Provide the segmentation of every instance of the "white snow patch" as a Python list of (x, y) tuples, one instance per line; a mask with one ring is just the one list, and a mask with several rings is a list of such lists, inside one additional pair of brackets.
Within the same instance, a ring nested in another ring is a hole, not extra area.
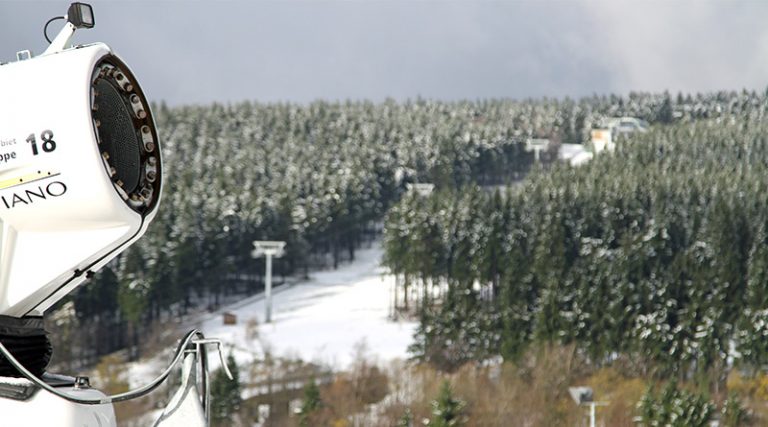
[[(315, 272), (309, 280), (279, 288), (273, 293), (272, 322), (265, 324), (265, 301), (262, 294), (224, 308), (195, 325), (208, 337), (219, 338), (232, 349), (238, 364), (245, 364), (262, 355), (265, 348), (277, 357), (289, 356), (320, 363), (336, 369), (345, 369), (352, 363), (356, 344), (364, 342), (371, 355), (385, 361), (406, 357), (416, 323), (390, 321), (389, 314), (394, 278), (379, 266), (382, 252), (378, 243), (371, 248), (357, 251), (355, 261), (335, 270)], [(258, 341), (246, 337), (246, 325), (252, 318), (258, 322)], [(223, 325), (223, 312), (230, 312), (237, 316), (238, 325)], [(218, 360), (211, 360), (212, 370), (219, 366)]]
[[(343, 264), (336, 270), (314, 272), (309, 279), (273, 289), (272, 323), (265, 325), (265, 303), (263, 294), (258, 294), (222, 308), (214, 313), (207, 313), (190, 322), (178, 332), (179, 338), (191, 328), (198, 328), (209, 338), (220, 338), (225, 345), (224, 355), (232, 353), (241, 368), (241, 378), (247, 376), (245, 366), (263, 357), (265, 350), (271, 352), (274, 357), (288, 357), (321, 364), (337, 370), (347, 369), (352, 364), (356, 347), (364, 341), (367, 354), (384, 363), (407, 357), (407, 350), (412, 338), (417, 322), (405, 321), (393, 321), (389, 318), (391, 297), (395, 281), (380, 264), (383, 251), (377, 241), (370, 249), (357, 250), (354, 262)], [(150, 359), (130, 364), (126, 367), (132, 388), (148, 383), (171, 362), (173, 348), (156, 355)], [(248, 323), (253, 318), (258, 322), (258, 338), (248, 337)], [(223, 325), (224, 312), (236, 314), (236, 325)], [(221, 365), (214, 352), (209, 352), (210, 370), (215, 370)]]
[(591, 160), (593, 156), (593, 154), (587, 150), (583, 144), (574, 144), (564, 143), (560, 145), (560, 150), (558, 154), (559, 159), (569, 162), (573, 166), (579, 166)]

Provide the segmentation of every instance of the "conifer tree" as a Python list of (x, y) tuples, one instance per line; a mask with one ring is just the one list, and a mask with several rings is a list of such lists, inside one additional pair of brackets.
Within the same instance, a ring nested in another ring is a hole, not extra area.
[(404, 413), (400, 418), (397, 423), (396, 427), (413, 427), (413, 416), (411, 411), (410, 408), (406, 408), (405, 412)]
[(312, 414), (319, 410), (323, 405), (320, 394), (320, 391), (313, 377), (304, 389), (304, 393), (299, 413), (299, 425), (303, 427), (307, 427), (312, 425), (311, 420)]
[(751, 414), (742, 404), (741, 400), (734, 394), (730, 394), (727, 399), (722, 405), (720, 421), (724, 427), (737, 427), (750, 425), (751, 419)]
[(646, 426), (703, 427), (709, 426), (710, 421), (714, 414), (716, 408), (714, 404), (707, 400), (704, 396), (676, 388), (675, 383), (668, 383), (661, 392), (657, 394), (650, 387), (638, 403), (637, 407), (641, 425)]
[(452, 427), (461, 426), (465, 424), (467, 420), (465, 413), (466, 402), (454, 397), (452, 389), (449, 380), (444, 380), (441, 386), (436, 399), (431, 403), (432, 409), (432, 414), (429, 425), (436, 427)]
[(223, 427), (233, 425), (233, 421), (240, 407), (242, 401), (241, 394), (241, 387), (239, 375), (239, 368), (234, 358), (231, 353), (227, 358), (227, 364), (234, 379), (229, 379), (224, 371), (223, 367), (218, 369), (213, 373), (211, 381), (211, 420), (213, 425)]

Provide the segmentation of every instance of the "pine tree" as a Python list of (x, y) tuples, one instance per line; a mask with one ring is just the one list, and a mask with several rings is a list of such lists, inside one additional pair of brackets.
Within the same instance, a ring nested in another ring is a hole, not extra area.
[(731, 394), (723, 404), (721, 414), (720, 422), (723, 427), (737, 427), (749, 425), (751, 417), (749, 412), (743, 405), (737, 395)]
[(227, 364), (233, 377), (230, 381), (222, 367), (216, 370), (213, 374), (211, 382), (211, 421), (214, 426), (228, 427), (232, 425), (234, 417), (239, 410), (242, 401), (241, 394), (241, 386), (239, 376), (239, 369), (234, 357), (230, 354), (227, 359)]
[(751, 251), (747, 276), (747, 283), (745, 303), (745, 308), (742, 312), (738, 325), (739, 329), (737, 336), (738, 349), (743, 359), (752, 369), (762, 367), (768, 360), (768, 343), (765, 338), (768, 334), (768, 237), (765, 226), (761, 226), (759, 230)]
[(311, 415), (320, 409), (323, 405), (320, 394), (319, 388), (313, 377), (304, 389), (304, 394), (299, 413), (299, 425), (302, 427), (306, 427), (311, 426)]
[(508, 252), (505, 262), (501, 284), (500, 310), (502, 327), (501, 332), (501, 355), (508, 360), (514, 360), (523, 353), (532, 337), (533, 321), (539, 291), (534, 276), (530, 271), (530, 259), (529, 242), (526, 238), (528, 230), (522, 219), (524, 214), (519, 204), (522, 198), (514, 198), (510, 196), (504, 206), (504, 211), (508, 218), (507, 222), (510, 228), (509, 233), (505, 238), (504, 245)]
[(667, 93), (665, 93), (663, 101), (657, 112), (656, 120), (661, 123), (666, 124), (672, 123), (674, 117), (673, 114), (673, 109), (671, 96)]
[(697, 427), (707, 427), (715, 412), (715, 405), (701, 395), (678, 389), (675, 384), (670, 381), (659, 394), (654, 393), (653, 389), (649, 388), (639, 401), (637, 407), (641, 425), (646, 426)]
[(398, 421), (396, 425), (396, 427), (413, 427), (413, 415), (410, 409), (411, 408), (407, 408), (402, 416)]
[(449, 380), (445, 380), (442, 384), (437, 397), (432, 403), (432, 416), (428, 425), (435, 427), (452, 427), (464, 425), (467, 420), (464, 410), (466, 406), (465, 402), (454, 397)]

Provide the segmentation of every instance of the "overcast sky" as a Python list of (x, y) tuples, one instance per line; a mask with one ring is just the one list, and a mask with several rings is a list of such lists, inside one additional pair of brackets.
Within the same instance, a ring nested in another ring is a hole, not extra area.
[[(150, 98), (173, 105), (247, 100), (308, 102), (317, 99), (401, 99), (420, 97), (449, 100), (487, 98), (560, 97), (638, 91), (690, 92), (745, 88), (763, 90), (768, 86), (768, 5), (767, 1), (401, 1), (397, 0), (283, 1), (93, 1), (97, 28), (77, 32), (76, 43), (102, 41), (113, 47), (133, 69)], [(14, 59), (16, 50), (29, 49), (38, 54), (46, 48), (41, 28), (49, 17), (65, 14), (69, 1), (38, 2), (0, 0), (0, 62)], [(48, 29), (52, 37), (62, 25), (59, 20)]]

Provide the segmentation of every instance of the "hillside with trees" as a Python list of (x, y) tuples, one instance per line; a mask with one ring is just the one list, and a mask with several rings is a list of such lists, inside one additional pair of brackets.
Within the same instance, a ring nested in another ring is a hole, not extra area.
[[(251, 259), (252, 240), (287, 240), (288, 253), (274, 264), (278, 281), (353, 260), (359, 246), (384, 232), (385, 262), (400, 284), (397, 296), (398, 314), (420, 319), (412, 350), (416, 362), (384, 368), (370, 378), (377, 393), (359, 396), (356, 372), (337, 374), (332, 383), (318, 385), (320, 406), (306, 409), (304, 419), (333, 423), (365, 418), (372, 425), (403, 425), (426, 419), (470, 425), (507, 425), (511, 415), (534, 426), (578, 423), (581, 413), (568, 397), (567, 386), (584, 383), (612, 401), (601, 415), (610, 425), (662, 424), (673, 418), (701, 422), (715, 416), (737, 426), (768, 397), (768, 376), (761, 371), (766, 352), (766, 219), (766, 93), (723, 92), (697, 95), (636, 94), (568, 100), (512, 100), (313, 103), (308, 105), (251, 103), (154, 108), (162, 139), (165, 170), (163, 205), (145, 237), (48, 314), (55, 350), (53, 369), (70, 371), (98, 364), (118, 390), (128, 386), (119, 379), (120, 363), (153, 353), (175, 338), (174, 323), (261, 291), (263, 263)], [(620, 140), (616, 153), (598, 156), (578, 169), (555, 161), (558, 143), (586, 143), (591, 128), (607, 117), (634, 116), (652, 123), (652, 131)], [(257, 410), (250, 401), (223, 400), (221, 420), (237, 415), (252, 420)], [(527, 138), (549, 138), (552, 148), (537, 165), (525, 146)], [(408, 191), (408, 183), (433, 183), (436, 190), (424, 197)], [(274, 369), (266, 360), (240, 369), (244, 373)], [(141, 413), (145, 410), (124, 406), (119, 411)], [(235, 396), (227, 386), (218, 395)]]
[[(756, 373), (767, 363), (768, 255), (768, 124), (765, 120), (765, 99), (738, 103), (731, 115), (697, 120), (684, 116), (671, 125), (657, 122), (650, 132), (621, 139), (614, 154), (598, 155), (589, 164), (576, 168), (563, 164), (535, 170), (523, 184), (492, 192), (473, 185), (456, 188), (442, 188), (425, 197), (414, 194), (403, 198), (388, 212), (385, 229), (386, 264), (398, 275), (403, 299), (411, 299), (409, 310), (418, 313), (421, 324), (412, 349), (417, 359), (451, 372), (470, 362), (498, 357), (515, 362), (530, 349), (552, 344), (570, 346), (595, 369), (616, 364), (641, 377), (689, 382), (722, 396), (730, 370)], [(686, 110), (673, 103), (673, 115)]]
[(420, 100), (405, 103), (317, 102), (307, 105), (249, 103), (168, 108), (162, 104), (154, 108), (162, 140), (165, 169), (163, 205), (145, 237), (98, 274), (61, 307), (56, 323), (84, 333), (66, 336), (68, 351), (58, 353), (61, 361), (91, 364), (101, 355), (122, 348), (138, 349), (139, 338), (154, 324), (175, 318), (193, 309), (218, 306), (222, 300), (261, 290), (262, 263), (254, 263), (250, 254), (253, 239), (287, 240), (288, 254), (275, 265), (277, 275), (303, 275), (312, 268), (331, 267), (354, 257), (355, 247), (379, 232), (385, 212), (402, 197), (408, 182), (432, 182), (440, 194), (477, 185), (489, 187), (520, 182), (532, 169), (533, 155), (524, 150), (527, 137), (545, 137), (554, 142), (584, 142), (591, 127), (603, 117), (632, 115), (654, 123), (716, 121), (734, 126), (746, 120), (759, 123), (766, 103), (764, 94), (723, 92), (703, 95), (632, 94), (628, 97), (607, 96), (573, 100), (490, 100), (451, 103)]

